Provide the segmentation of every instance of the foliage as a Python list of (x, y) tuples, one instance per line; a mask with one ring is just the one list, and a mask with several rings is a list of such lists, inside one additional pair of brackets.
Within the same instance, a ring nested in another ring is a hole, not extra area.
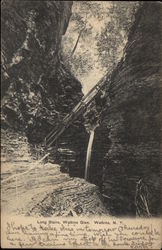
[(124, 1), (119, 2), (113, 1), (115, 2), (112, 2), (108, 13), (109, 19), (110, 20), (105, 23), (105, 26), (101, 32), (101, 33), (96, 35), (98, 52), (98, 57), (102, 66), (106, 68), (108, 68), (108, 72), (112, 72), (112, 71), (117, 63), (120, 59), (121, 58), (124, 46), (126, 43), (129, 30), (132, 23), (134, 19), (134, 15), (138, 5), (138, 2), (122, 2)]
[[(122, 56), (122, 51), (126, 43), (127, 37), (131, 23), (133, 22), (133, 17), (139, 3), (137, 2), (125, 2), (107, 1), (109, 2), (101, 1), (74, 1), (73, 5), (72, 14), (67, 32), (63, 38), (62, 45), (62, 55), (65, 62), (68, 67), (79, 80), (84, 81), (84, 84), (88, 84), (89, 79), (93, 79), (93, 77), (88, 77), (98, 72), (102, 75), (104, 75), (106, 71), (111, 72)], [(97, 84), (98, 79), (94, 77), (94, 84)]]
[(93, 58), (91, 53), (87, 45), (88, 44), (92, 43), (93, 39), (93, 26), (89, 20), (96, 13), (98, 4), (93, 2), (83, 1), (78, 1), (73, 3), (73, 13), (71, 18), (69, 27), (67, 33), (63, 38), (62, 47), (62, 56), (66, 64), (73, 74), (79, 78), (79, 77), (87, 74), (93, 67)]

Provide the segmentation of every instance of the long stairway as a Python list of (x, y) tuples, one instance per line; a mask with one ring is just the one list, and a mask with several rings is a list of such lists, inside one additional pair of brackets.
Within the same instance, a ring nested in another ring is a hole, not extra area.
[(57, 125), (45, 138), (45, 145), (48, 147), (52, 145), (64, 131), (65, 129), (69, 127), (69, 126), (80, 114), (84, 112), (89, 104), (90, 104), (103, 88), (105, 85), (105, 76), (90, 90), (74, 108), (69, 114), (67, 114), (60, 124)]

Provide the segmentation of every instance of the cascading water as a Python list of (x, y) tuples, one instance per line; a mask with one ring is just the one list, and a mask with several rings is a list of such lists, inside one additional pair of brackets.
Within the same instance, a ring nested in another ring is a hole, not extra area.
[(87, 151), (86, 161), (85, 174), (85, 178), (84, 176), (85, 180), (88, 180), (89, 169), (91, 157), (91, 153), (94, 137), (94, 130), (91, 130), (89, 140)]

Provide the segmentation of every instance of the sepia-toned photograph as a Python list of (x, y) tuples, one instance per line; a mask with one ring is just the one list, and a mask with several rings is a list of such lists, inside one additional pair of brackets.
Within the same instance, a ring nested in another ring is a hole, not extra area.
[(43, 0), (1, 0), (1, 7), (1, 194), (1, 247), (15, 248), (66, 248), (85, 249), (89, 248), (114, 249), (161, 249), (161, 244), (161, 93), (160, 80), (162, 71), (161, 66), (161, 55), (162, 5), (160, 1), (65, 1)]

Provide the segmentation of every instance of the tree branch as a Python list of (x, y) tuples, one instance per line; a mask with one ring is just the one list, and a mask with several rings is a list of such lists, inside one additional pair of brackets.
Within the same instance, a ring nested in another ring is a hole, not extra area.
[(79, 40), (82, 34), (85, 29), (86, 26), (84, 26), (80, 31), (77, 39), (74, 47), (71, 53), (70, 58), (72, 57), (76, 49), (79, 42)]

